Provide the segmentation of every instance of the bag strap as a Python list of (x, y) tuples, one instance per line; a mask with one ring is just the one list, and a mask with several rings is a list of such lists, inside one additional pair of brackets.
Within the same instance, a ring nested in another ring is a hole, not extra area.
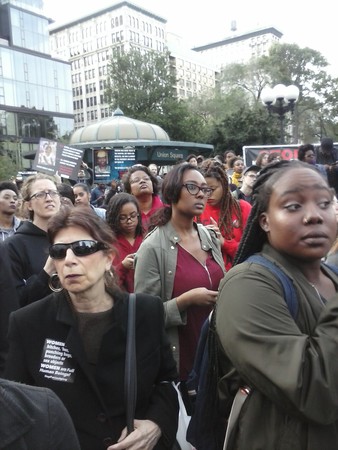
[(125, 371), (125, 399), (126, 413), (127, 433), (130, 434), (134, 429), (134, 421), (136, 405), (137, 389), (137, 380), (136, 357), (135, 330), (136, 302), (136, 295), (132, 293), (133, 294), (129, 294), (128, 307), (127, 339), (126, 344)]
[(265, 257), (261, 255), (256, 254), (249, 257), (246, 261), (258, 264), (265, 267), (271, 271), (279, 280), (283, 288), (285, 301), (286, 301), (289, 311), (295, 321), (298, 313), (298, 300), (295, 288), (293, 284), (292, 280), (281, 268), (271, 261)]

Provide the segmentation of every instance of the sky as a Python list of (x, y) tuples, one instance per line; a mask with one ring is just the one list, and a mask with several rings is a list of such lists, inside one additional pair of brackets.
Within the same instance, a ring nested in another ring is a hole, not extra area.
[[(307, 47), (317, 50), (325, 57), (330, 65), (329, 72), (333, 75), (338, 77), (338, 53), (335, 47), (337, 40), (337, 20), (332, 9), (333, 5), (332, 0), (322, 0), (318, 2), (311, 2), (303, 0), (284, 0), (279, 2), (268, 0), (237, 0), (230, 2), (219, 0), (131, 0), (131, 2), (160, 16), (167, 20), (167, 30), (183, 37), (189, 48), (218, 41), (234, 35), (230, 28), (232, 21), (236, 20), (237, 30), (236, 34), (240, 34), (265, 27), (273, 26), (283, 33), (281, 43), (295, 43), (302, 48)], [(44, 0), (44, 13), (58, 24), (67, 22), (118, 2), (118, 0), (98, 0), (94, 1), (84, 0), (80, 2), (74, 0)]]

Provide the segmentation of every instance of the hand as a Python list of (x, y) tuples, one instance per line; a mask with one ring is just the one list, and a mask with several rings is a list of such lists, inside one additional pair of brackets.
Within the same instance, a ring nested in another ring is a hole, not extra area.
[(193, 304), (203, 306), (208, 306), (216, 304), (217, 296), (218, 292), (202, 287), (198, 288), (194, 288), (182, 294), (178, 297), (176, 299), (177, 304), (180, 311), (186, 310), (189, 306)]
[(55, 264), (53, 259), (49, 256), (48, 256), (47, 260), (43, 269), (48, 275), (51, 275), (56, 272)]
[(134, 269), (134, 260), (135, 254), (130, 254), (126, 256), (122, 262), (123, 267), (128, 270)]
[(215, 231), (217, 237), (220, 241), (220, 242), (223, 247), (224, 242), (224, 238), (221, 233), (217, 223), (211, 216), (210, 219), (210, 224), (206, 226), (207, 228), (212, 229)]
[(153, 422), (149, 420), (134, 420), (134, 426), (135, 430), (127, 436), (127, 429), (125, 428), (122, 432), (117, 444), (109, 446), (107, 450), (122, 450), (126, 449), (135, 450), (151, 450), (154, 448), (162, 434), (160, 429), (158, 425)]

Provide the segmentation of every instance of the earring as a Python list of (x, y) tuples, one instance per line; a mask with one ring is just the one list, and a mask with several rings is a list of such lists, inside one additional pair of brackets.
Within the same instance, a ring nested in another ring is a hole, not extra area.
[(54, 292), (61, 292), (63, 289), (62, 284), (61, 286), (60, 281), (57, 273), (53, 273), (50, 277), (48, 283), (49, 288)]

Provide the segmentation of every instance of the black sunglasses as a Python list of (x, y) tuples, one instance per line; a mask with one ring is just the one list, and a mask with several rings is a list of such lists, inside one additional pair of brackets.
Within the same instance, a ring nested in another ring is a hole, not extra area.
[(49, 250), (49, 254), (52, 259), (65, 259), (68, 249), (71, 248), (74, 254), (79, 257), (86, 256), (108, 248), (104, 244), (93, 240), (81, 240), (70, 243), (61, 243), (50, 246)]

